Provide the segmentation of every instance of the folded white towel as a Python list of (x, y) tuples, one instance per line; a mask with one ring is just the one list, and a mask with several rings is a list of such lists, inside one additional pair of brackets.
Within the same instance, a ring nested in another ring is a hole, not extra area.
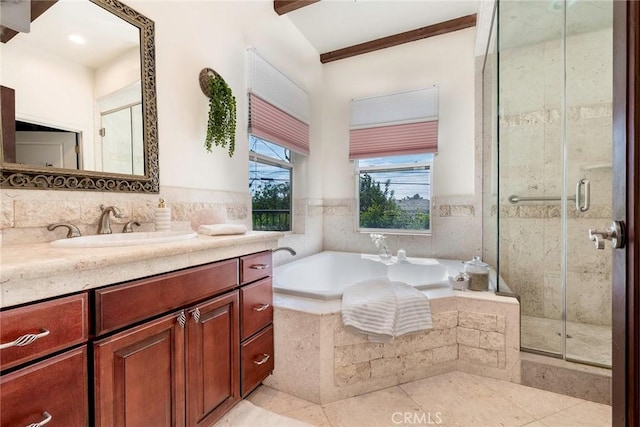
[(348, 286), (344, 289), (342, 299), (342, 317), (344, 325), (349, 329), (369, 335), (370, 341), (381, 342), (390, 342), (394, 336), (394, 330), (396, 307), (396, 298), (389, 280), (385, 278), (377, 278), (356, 283)]
[(210, 225), (200, 225), (198, 228), (198, 233), (202, 234), (211, 235), (222, 235), (245, 234), (247, 231), (247, 227), (242, 224), (212, 224)]
[(388, 342), (399, 336), (431, 328), (432, 320), (429, 301), (423, 293), (408, 284), (401, 282), (392, 282), (385, 278), (377, 278), (356, 283), (345, 288), (342, 299), (342, 317), (344, 325), (348, 328), (368, 335), (369, 341), (376, 342)]

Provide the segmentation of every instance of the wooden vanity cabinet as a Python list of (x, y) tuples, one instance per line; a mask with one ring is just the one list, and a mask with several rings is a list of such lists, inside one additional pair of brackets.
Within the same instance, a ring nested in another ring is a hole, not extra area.
[[(96, 380), (94, 388), (95, 424), (99, 426), (210, 426), (240, 400), (239, 372), (240, 368), (238, 261), (233, 259), (99, 290), (96, 295), (98, 329), (108, 330), (123, 322), (122, 318), (140, 319), (130, 299), (145, 300), (144, 313), (149, 313), (149, 306), (157, 305), (162, 309), (173, 302), (178, 308), (165, 316), (139, 324), (94, 342), (94, 368)], [(196, 291), (201, 295), (209, 293), (210, 299), (183, 307), (178, 306), (194, 298), (189, 290)], [(122, 309), (114, 306), (127, 297), (125, 304), (130, 310), (121, 316), (114, 316)], [(158, 289), (173, 292), (173, 299), (153, 295)]]
[[(29, 345), (0, 347), (0, 361), (3, 374), (0, 378), (0, 425), (9, 427), (43, 423), (51, 415), (51, 425), (78, 426), (130, 427), (134, 426), (200, 427), (211, 426), (273, 371), (273, 326), (271, 250), (97, 289), (91, 291), (0, 311), (0, 339), (7, 344), (25, 335), (39, 335)], [(90, 310), (94, 323), (89, 327)]]

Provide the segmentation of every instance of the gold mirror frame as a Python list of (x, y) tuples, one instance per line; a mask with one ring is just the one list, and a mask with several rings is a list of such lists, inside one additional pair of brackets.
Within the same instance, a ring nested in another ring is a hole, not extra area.
[(155, 66), (155, 37), (154, 22), (117, 0), (88, 0), (140, 29), (142, 76), (143, 128), (145, 155), (145, 175), (140, 176), (103, 172), (27, 166), (13, 163), (4, 163), (3, 150), (0, 150), (0, 187), (18, 189), (47, 189), (149, 193), (159, 193), (158, 139)]

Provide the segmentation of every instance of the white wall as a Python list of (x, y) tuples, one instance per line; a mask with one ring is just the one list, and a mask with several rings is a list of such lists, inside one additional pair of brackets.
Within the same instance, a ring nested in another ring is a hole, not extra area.
[(88, 149), (84, 153), (85, 168), (90, 169), (93, 164), (93, 87), (94, 81), (93, 70), (58, 56), (49, 53), (45, 50), (35, 48), (17, 36), (8, 43), (2, 43), (0, 47), (2, 70), (0, 84), (15, 89), (16, 105), (16, 119), (82, 133), (82, 137)]
[[(243, 192), (248, 192), (248, 162), (246, 73), (246, 47), (253, 47), (272, 64), (307, 90), (312, 100), (311, 147), (314, 156), (320, 156), (321, 124), (321, 67), (317, 53), (285, 17), (279, 17), (273, 10), (272, 1), (197, 1), (193, 2), (129, 1), (130, 6), (155, 21), (160, 173), (161, 186), (167, 186)], [(226, 150), (214, 147), (213, 153), (207, 153), (204, 147), (208, 104), (208, 100), (200, 89), (198, 78), (200, 70), (206, 67), (211, 67), (224, 77), (236, 96), (238, 116), (235, 155), (230, 159)], [(321, 188), (310, 188), (310, 192), (320, 194)]]
[(139, 47), (131, 49), (109, 62), (95, 69), (95, 81), (94, 96), (97, 99), (118, 91), (139, 81), (141, 77), (141, 64)]
[(373, 253), (375, 249), (368, 234), (356, 232), (356, 200), (353, 162), (348, 160), (349, 131), (349, 103), (351, 99), (411, 90), (437, 85), (439, 89), (439, 150), (434, 159), (431, 220), (432, 230), (430, 235), (390, 235), (387, 241), (391, 250), (406, 249), (407, 255), (459, 259), (469, 259), (481, 251), (480, 160), (481, 151), (475, 145), (475, 28), (458, 31), (326, 64), (323, 70), (323, 168), (326, 172), (323, 176), (323, 249), (356, 252)]
[(324, 169), (331, 172), (324, 175), (324, 198), (339, 198), (354, 197), (353, 163), (348, 160), (348, 143), (349, 101), (354, 98), (367, 97), (428, 87), (436, 84), (439, 88), (439, 151), (434, 160), (434, 196), (474, 195), (474, 65), (475, 27), (326, 64), (324, 68), (323, 107), (323, 143)]

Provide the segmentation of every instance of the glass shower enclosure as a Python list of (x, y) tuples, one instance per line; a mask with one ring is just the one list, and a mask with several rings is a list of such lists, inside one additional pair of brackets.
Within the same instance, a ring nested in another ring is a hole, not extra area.
[(608, 243), (602, 251), (589, 238), (589, 229), (609, 227), (612, 217), (612, 38), (613, 0), (537, 0), (531, 1), (499, 0), (494, 18), (495, 48), (494, 62), (488, 64), (497, 82), (494, 87), (485, 85), (484, 97), (495, 98), (497, 122), (484, 133), (495, 135), (493, 144), (485, 142), (485, 152), (493, 149), (492, 184), (486, 183), (484, 190), (495, 194), (492, 212), (485, 212), (486, 219), (494, 217), (498, 240), (495, 263), (501, 280), (499, 291), (519, 295), (521, 307), (521, 349), (604, 367), (611, 367), (611, 250)]

